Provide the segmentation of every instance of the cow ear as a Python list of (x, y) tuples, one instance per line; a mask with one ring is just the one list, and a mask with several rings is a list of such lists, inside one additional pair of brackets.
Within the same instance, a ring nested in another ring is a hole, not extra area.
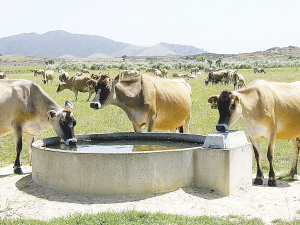
[(123, 79), (123, 75), (122, 71), (120, 71), (118, 77), (119, 75), (119, 79)]
[(88, 86), (93, 85), (94, 88), (97, 82), (96, 80), (92, 79), (91, 79), (86, 82)]
[(55, 110), (51, 110), (47, 112), (48, 118), (49, 121), (51, 117), (52, 118), (53, 118), (57, 116), (57, 114)]
[(211, 108), (213, 109), (217, 109), (217, 103), (219, 99), (219, 96), (213, 95), (214, 96), (210, 96), (208, 99), (208, 103), (211, 103)]
[(65, 108), (68, 109), (72, 110), (73, 108), (73, 104), (68, 100), (66, 100), (65, 103)]
[(114, 83), (115, 83), (119, 82), (120, 78), (120, 74), (118, 75), (114, 78)]
[(241, 97), (242, 96), (238, 94), (234, 94), (233, 96), (232, 94), (232, 98), (233, 98), (235, 103), (240, 103)]

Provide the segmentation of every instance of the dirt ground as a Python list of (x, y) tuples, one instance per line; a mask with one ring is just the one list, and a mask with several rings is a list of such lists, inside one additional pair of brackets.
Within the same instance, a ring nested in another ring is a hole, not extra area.
[(250, 218), (254, 217), (261, 218), (266, 224), (270, 224), (273, 219), (280, 219), (288, 221), (295, 219), (300, 219), (300, 183), (299, 176), (296, 181), (288, 182), (278, 180), (278, 187), (268, 187), (266, 178), (262, 186), (252, 186), (242, 187), (236, 192), (230, 196), (224, 196), (210, 190), (206, 189), (190, 187), (186, 188), (181, 188), (173, 192), (135, 197), (131, 197), (125, 196), (116, 198), (111, 197), (88, 196), (69, 193), (37, 185), (31, 180), (31, 167), (27, 165), (22, 166), (24, 175), (13, 175), (13, 165), (5, 167), (0, 167), (0, 218), (28, 218), (46, 220), (53, 218), (65, 216), (76, 213), (95, 213), (107, 211), (113, 212), (120, 211), (133, 210), (151, 212), (160, 212), (170, 214), (178, 214), (190, 216), (198, 216), (202, 215), (215, 216), (237, 215), (246, 218)]

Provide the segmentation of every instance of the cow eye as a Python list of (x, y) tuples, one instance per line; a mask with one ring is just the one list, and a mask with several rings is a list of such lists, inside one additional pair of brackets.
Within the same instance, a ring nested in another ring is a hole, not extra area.
[(106, 91), (110, 91), (110, 87), (108, 85), (105, 89)]
[(236, 106), (235, 103), (231, 105), (230, 108), (230, 109), (234, 110)]

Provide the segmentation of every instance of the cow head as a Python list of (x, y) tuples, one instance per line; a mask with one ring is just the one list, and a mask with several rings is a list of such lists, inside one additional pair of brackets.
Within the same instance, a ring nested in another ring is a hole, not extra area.
[(120, 79), (120, 78), (119, 74), (115, 79), (110, 78), (108, 74), (102, 74), (98, 82), (94, 80), (90, 80), (86, 83), (89, 85), (93, 85), (95, 90), (95, 96), (93, 100), (90, 104), (90, 107), (96, 109), (101, 109), (110, 104), (113, 98), (114, 89), (116, 84)]
[(60, 138), (63, 139), (66, 145), (75, 144), (77, 143), (77, 139), (75, 138), (74, 131), (74, 127), (76, 124), (76, 120), (72, 114), (72, 110), (73, 106), (71, 102), (67, 100), (65, 103), (65, 109), (61, 111), (52, 110), (48, 111), (48, 119), (51, 123), (55, 131)]
[(209, 97), (208, 102), (211, 103), (211, 108), (215, 109), (217, 108), (219, 112), (219, 120), (217, 125), (216, 126), (216, 130), (219, 131), (224, 132), (229, 130), (231, 125), (238, 121), (238, 120), (241, 116), (242, 112), (242, 107), (240, 103), (241, 98), (239, 94), (236, 92), (232, 92), (225, 90), (226, 91), (222, 91), (220, 95), (216, 96), (217, 95), (211, 96)]
[(57, 93), (63, 91), (65, 89), (66, 83), (64, 82), (63, 82), (59, 83), (56, 93), (57, 91)]

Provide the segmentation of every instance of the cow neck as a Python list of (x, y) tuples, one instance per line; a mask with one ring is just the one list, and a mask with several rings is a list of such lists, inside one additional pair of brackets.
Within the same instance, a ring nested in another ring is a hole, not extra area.
[(32, 111), (33, 114), (37, 115), (41, 118), (49, 124), (47, 112), (51, 110), (55, 110), (57, 112), (61, 111), (64, 109), (54, 101), (48, 94), (44, 92), (42, 88), (40, 88), (40, 92), (36, 92), (34, 93), (39, 93), (33, 96), (31, 100), (35, 103), (31, 105), (34, 105), (30, 111)]
[(131, 78), (133, 79), (125, 79), (118, 82), (113, 89), (114, 90), (112, 104), (116, 105), (122, 108), (126, 105), (134, 105), (138, 102), (136, 102), (139, 97), (141, 93), (141, 76), (135, 76)]

